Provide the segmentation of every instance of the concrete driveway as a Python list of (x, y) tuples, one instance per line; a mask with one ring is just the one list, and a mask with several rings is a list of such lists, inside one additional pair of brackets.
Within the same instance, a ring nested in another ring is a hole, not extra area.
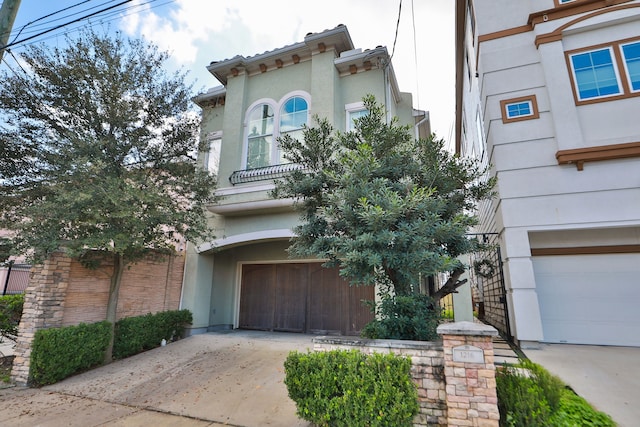
[(540, 364), (567, 383), (575, 392), (586, 399), (596, 408), (609, 414), (622, 427), (637, 427), (640, 423), (640, 348), (559, 344), (542, 344), (540, 349), (532, 349), (524, 350), (527, 357), (534, 362)]
[(305, 351), (312, 348), (313, 336), (297, 334), (243, 331), (197, 335), (67, 379), (59, 383), (39, 389), (15, 388), (0, 390), (0, 418), (2, 426), (155, 426), (214, 426), (223, 425), (249, 427), (266, 426), (296, 427), (311, 425), (295, 417), (295, 403), (289, 399), (284, 382), (283, 362), (291, 350)]

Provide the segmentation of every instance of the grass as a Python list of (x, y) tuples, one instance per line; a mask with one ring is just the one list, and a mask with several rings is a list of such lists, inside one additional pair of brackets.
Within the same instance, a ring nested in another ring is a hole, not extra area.
[(10, 383), (10, 377), (12, 366), (13, 356), (3, 356), (5, 357), (0, 356), (0, 383)]

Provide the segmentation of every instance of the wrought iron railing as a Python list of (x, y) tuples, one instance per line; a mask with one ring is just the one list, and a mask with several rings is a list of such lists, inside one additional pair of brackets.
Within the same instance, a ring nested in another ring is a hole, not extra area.
[(11, 261), (4, 265), (0, 266), (0, 295), (15, 294), (19, 294), (24, 292), (28, 285), (31, 265), (27, 264), (18, 264)]
[(260, 181), (277, 179), (282, 177), (294, 170), (299, 170), (304, 169), (302, 165), (295, 163), (289, 163), (285, 164), (282, 164), (250, 169), (234, 171), (229, 178), (232, 185)]

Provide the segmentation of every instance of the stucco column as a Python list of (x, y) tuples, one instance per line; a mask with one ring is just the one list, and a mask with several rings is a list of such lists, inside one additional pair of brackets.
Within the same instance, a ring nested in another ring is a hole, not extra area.
[(466, 426), (499, 427), (499, 418), (492, 337), (499, 335), (496, 329), (487, 325), (470, 322), (457, 322), (438, 326), (437, 331), (442, 337), (443, 341), (447, 413), (449, 426)]
[(505, 228), (503, 234), (503, 240), (504, 273), (509, 311), (511, 331), (518, 341), (529, 346), (534, 346), (543, 339), (542, 324), (529, 242), (528, 230), (521, 228)]
[(180, 304), (180, 309), (187, 309), (191, 311), (193, 315), (193, 322), (190, 328), (185, 329), (186, 334), (189, 335), (207, 332), (210, 321), (211, 293), (212, 293), (214, 255), (208, 255), (198, 254), (193, 244), (189, 243), (187, 246), (187, 255), (184, 269), (185, 269), (182, 293)]

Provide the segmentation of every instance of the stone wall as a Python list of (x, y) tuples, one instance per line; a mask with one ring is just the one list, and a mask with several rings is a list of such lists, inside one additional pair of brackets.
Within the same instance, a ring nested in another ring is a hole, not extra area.
[(377, 353), (391, 353), (411, 358), (412, 364), (411, 376), (417, 387), (420, 410), (414, 421), (414, 427), (435, 426), (463, 426), (498, 427), (499, 413), (498, 414), (492, 339), (498, 333), (493, 327), (469, 322), (459, 322), (440, 326), (437, 332), (443, 336), (442, 342), (403, 341), (397, 340), (372, 340), (356, 338), (330, 337), (319, 337), (314, 339), (314, 351), (347, 350), (356, 349), (366, 354)]
[[(96, 269), (87, 269), (78, 262), (67, 257), (61, 253), (55, 253), (43, 265), (33, 266), (29, 285), (25, 293), (24, 306), (17, 339), (11, 377), (16, 384), (25, 385), (28, 380), (31, 346), (35, 332), (41, 329), (97, 322), (105, 319), (112, 265), (107, 262)], [(118, 301), (117, 319), (179, 308), (185, 255), (161, 257), (152, 257), (132, 265), (124, 271)]]

